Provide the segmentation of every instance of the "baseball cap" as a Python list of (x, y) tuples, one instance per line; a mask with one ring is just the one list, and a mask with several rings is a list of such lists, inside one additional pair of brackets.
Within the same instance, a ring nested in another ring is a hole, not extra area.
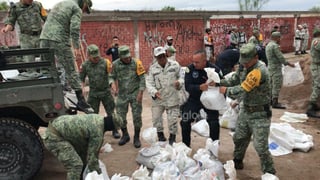
[(89, 45), (87, 49), (88, 51), (89, 56), (93, 57), (96, 58), (94, 57), (99, 57), (100, 56), (99, 49), (95, 44), (90, 44), (92, 45)]
[(158, 46), (160, 47), (156, 47), (154, 50), (154, 56), (156, 57), (162, 54), (165, 54), (166, 52), (164, 47)]
[(281, 37), (281, 33), (277, 31), (273, 32), (272, 31), (271, 37)]
[(173, 38), (170, 34), (169, 37), (168, 35), (166, 39), (169, 40), (173, 40)]
[(118, 49), (120, 59), (121, 58), (126, 58), (131, 56), (130, 52), (130, 48), (128, 46), (124, 45), (122, 47), (121, 45)]
[(240, 64), (244, 64), (248, 62), (253, 59), (256, 55), (257, 53), (255, 45), (252, 43), (248, 43), (241, 47), (240, 52), (240, 58), (239, 62)]

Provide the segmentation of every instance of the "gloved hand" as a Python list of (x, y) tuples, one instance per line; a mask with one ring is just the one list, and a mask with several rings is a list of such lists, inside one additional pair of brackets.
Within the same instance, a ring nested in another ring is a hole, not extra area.
[(92, 164), (90, 165), (89, 163), (88, 167), (90, 171), (91, 172), (95, 171), (99, 174), (101, 174), (102, 173), (100, 168), (99, 165), (100, 164)]

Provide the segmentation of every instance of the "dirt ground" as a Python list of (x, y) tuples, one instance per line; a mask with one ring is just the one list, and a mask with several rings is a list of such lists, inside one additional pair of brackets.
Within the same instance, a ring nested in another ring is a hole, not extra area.
[[(312, 180), (319, 179), (320, 175), (319, 166), (320, 168), (320, 120), (309, 118), (307, 122), (303, 123), (290, 123), (293, 127), (313, 136), (314, 146), (308, 153), (296, 151), (287, 155), (274, 157), (273, 158), (277, 172), (277, 177), (282, 180), (302, 180), (300, 179)], [(310, 59), (309, 55), (299, 56), (295, 56), (291, 54), (285, 54), (290, 61), (295, 62), (299, 61), (303, 71), (305, 79), (304, 83), (293, 87), (283, 87), (280, 94), (280, 102), (287, 104), (287, 110), (281, 110), (273, 109), (272, 122), (280, 123), (284, 121), (279, 120), (285, 111), (300, 113), (305, 113), (307, 104), (311, 91), (311, 76), (309, 71)], [(133, 148), (133, 128), (131, 115), (129, 112), (128, 117), (128, 127), (131, 137), (130, 142), (123, 146), (118, 146), (118, 139), (114, 139), (109, 131), (105, 135), (105, 142), (109, 143), (114, 150), (112, 152), (100, 154), (100, 158), (106, 165), (108, 173), (110, 177), (116, 173), (125, 176), (131, 176), (134, 171), (139, 167), (135, 160), (140, 149)], [(244, 161), (244, 169), (236, 171), (238, 180), (254, 180), (261, 179), (260, 162), (251, 142), (246, 153)], [(33, 180), (60, 180), (66, 178), (66, 172), (61, 164), (46, 150), (43, 165), (39, 173)], [(229, 160), (233, 159), (233, 150), (234, 146), (228, 129), (221, 128), (220, 137), (219, 160), (223, 163)], [(145, 91), (143, 102), (143, 130), (152, 126), (151, 113), (151, 99)], [(206, 139), (193, 132), (191, 145), (192, 149), (192, 155), (200, 148), (204, 148)], [(180, 129), (177, 138), (177, 142), (181, 141)], [(142, 140), (142, 148), (149, 145)], [(165, 130), (168, 128), (165, 123)], [(104, 115), (103, 109), (101, 114)], [(168, 132), (166, 131), (166, 135), (168, 136)]]

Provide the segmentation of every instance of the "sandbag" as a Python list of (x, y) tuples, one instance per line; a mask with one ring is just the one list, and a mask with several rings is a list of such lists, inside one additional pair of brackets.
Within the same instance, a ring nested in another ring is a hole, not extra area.
[(283, 86), (289, 87), (291, 86), (295, 86), (304, 82), (304, 76), (300, 66), (299, 62), (296, 62), (295, 65), (295, 67), (285, 66), (282, 67), (283, 81)]

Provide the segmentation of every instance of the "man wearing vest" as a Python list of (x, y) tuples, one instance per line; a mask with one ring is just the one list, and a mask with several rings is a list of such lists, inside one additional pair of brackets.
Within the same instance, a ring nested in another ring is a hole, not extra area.
[[(94, 44), (92, 44), (87, 47), (88, 53), (88, 60), (84, 62), (81, 66), (80, 71), (80, 79), (82, 82), (82, 90), (85, 86), (85, 80), (87, 76), (89, 80), (89, 87), (90, 89), (88, 99), (88, 103), (92, 106), (94, 113), (98, 113), (101, 101), (107, 114), (110, 119), (114, 121), (114, 125), (115, 123), (117, 128), (118, 126), (116, 123), (115, 106), (114, 99), (111, 93), (109, 81), (109, 75), (112, 70), (112, 65), (109, 59), (103, 59), (100, 55), (99, 48)], [(113, 131), (113, 138), (120, 138), (120, 135), (115, 128)]]
[(140, 136), (140, 130), (142, 126), (142, 120), (141, 116), (142, 110), (142, 102), (143, 92), (146, 88), (145, 79), (145, 70), (140, 60), (131, 57), (130, 51), (129, 47), (124, 45), (119, 47), (119, 59), (113, 62), (113, 69), (110, 78), (111, 87), (113, 92), (118, 95), (116, 101), (116, 105), (117, 119), (122, 131), (122, 136), (118, 144), (123, 145), (130, 141), (130, 137), (127, 128), (127, 122), (126, 118), (128, 111), (128, 107), (130, 103), (132, 111), (132, 116), (134, 127), (134, 145), (137, 149), (141, 147)]
[[(39, 38), (41, 33), (42, 27), (42, 23), (47, 19), (47, 13), (40, 2), (35, 1), (31, 0), (21, 0), (13, 5), (12, 3), (8, 13), (8, 17), (4, 23), (5, 27), (1, 29), (1, 32), (6, 33), (14, 30), (15, 24), (17, 22), (20, 28), (19, 38), (21, 49), (31, 48), (39, 48)], [(34, 56), (29, 55), (24, 57), (23, 61), (30, 62), (34, 61)]]

